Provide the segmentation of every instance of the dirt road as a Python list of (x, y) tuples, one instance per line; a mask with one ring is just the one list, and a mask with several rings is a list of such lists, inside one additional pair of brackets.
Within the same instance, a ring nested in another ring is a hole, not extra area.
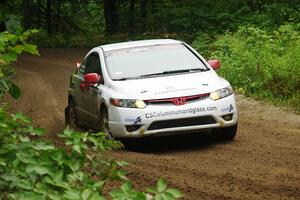
[[(178, 188), (185, 193), (184, 199), (198, 200), (203, 199), (300, 199), (300, 116), (287, 112), (275, 107), (238, 96), (239, 120), (238, 134), (234, 142), (227, 143), (215, 142), (206, 135), (202, 134), (194, 135), (175, 136), (150, 140), (137, 148), (111, 153), (116, 157), (127, 161), (131, 163), (127, 168), (129, 178), (133, 179), (134, 185), (140, 188), (153, 184), (160, 177), (166, 178), (172, 187)], [(16, 64), (18, 73), (15, 80), (22, 87), (23, 95), (19, 102), (12, 101), (12, 110), (20, 110), (32, 117), (36, 125), (46, 127), (49, 131), (48, 138), (57, 140), (55, 133), (62, 130), (64, 126), (63, 115), (67, 100), (67, 91), (69, 76), (75, 68), (75, 63), (83, 57), (87, 50), (66, 49), (42, 49), (40, 57), (28, 56), (22, 56)]]

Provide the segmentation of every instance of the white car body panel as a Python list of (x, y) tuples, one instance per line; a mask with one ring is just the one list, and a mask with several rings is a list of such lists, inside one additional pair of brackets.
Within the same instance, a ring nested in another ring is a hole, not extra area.
[[(166, 106), (164, 111), (161, 110), (161, 106), (149, 106), (144, 109), (137, 109), (133, 110), (128, 108), (121, 108), (111, 107), (110, 112), (110, 126), (111, 132), (114, 137), (140, 137), (144, 136), (158, 134), (156, 135), (173, 134), (169, 132), (173, 132), (174, 135), (179, 132), (188, 132), (192, 130), (200, 131), (202, 130), (214, 128), (226, 127), (235, 125), (237, 122), (237, 108), (234, 102), (235, 100), (233, 95), (229, 97), (221, 99), (220, 102), (217, 103), (210, 99), (200, 100), (199, 102), (184, 104), (186, 105), (176, 106), (172, 105)], [(187, 118), (199, 117), (201, 116), (211, 116), (215, 118), (217, 122), (216, 124), (193, 126), (180, 127), (163, 129), (155, 130), (147, 130), (151, 123), (158, 121)], [(131, 132), (127, 132), (124, 125), (143, 125), (138, 131)], [(157, 113), (157, 115), (162, 114), (175, 112), (178, 111), (188, 111), (187, 113), (179, 114), (172, 114), (164, 116), (154, 117), (149, 117), (149, 113)], [(221, 116), (229, 113), (233, 113), (233, 119), (229, 121), (226, 121), (221, 118)], [(203, 108), (208, 111), (199, 112), (193, 111), (197, 108)], [(138, 117), (142, 118), (140, 122), (135, 123), (135, 121)], [(217, 109), (209, 112), (208, 108), (215, 108)]]

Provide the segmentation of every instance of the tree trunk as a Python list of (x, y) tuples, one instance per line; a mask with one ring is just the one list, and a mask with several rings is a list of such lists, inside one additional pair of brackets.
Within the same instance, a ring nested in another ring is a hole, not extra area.
[(0, 21), (0, 32), (2, 32), (6, 31), (6, 26), (4, 21)]
[(151, 9), (152, 13), (156, 13), (158, 10), (158, 2), (156, 0), (152, 0), (152, 5)]
[(148, 0), (141, 0), (140, 7), (141, 20), (139, 21), (141, 22), (140, 27), (141, 32), (148, 31), (148, 30), (147, 13), (148, 15), (147, 10)]
[(159, 26), (162, 24), (157, 23), (156, 15), (158, 10), (158, 4), (157, 0), (152, 0), (151, 3), (151, 20), (150, 27), (152, 32), (158, 31), (157, 30), (157, 25), (159, 25)]
[(135, 31), (134, 28), (135, 30), (135, 0), (130, 0), (129, 18), (129, 35), (133, 35)]
[(106, 34), (112, 34), (117, 32), (118, 28), (118, 23), (117, 25), (118, 19), (118, 14), (116, 10), (116, 0), (103, 0), (104, 8), (104, 12), (105, 24)]
[(52, 34), (52, 15), (51, 4), (51, 0), (47, 0), (46, 14), (46, 18), (47, 30), (49, 36), (53, 35)]
[(141, 0), (141, 5), (140, 6), (141, 12), (141, 16), (142, 18), (146, 18), (147, 16), (147, 8), (148, 0)]
[(37, 3), (38, 3), (37, 14), (38, 21), (37, 24), (38, 29), (42, 28), (41, 27), (41, 0), (38, 0)]
[(30, 9), (31, 11), (30, 6), (30, 0), (23, 0), (23, 16), (24, 22), (23, 20), (24, 26), (25, 29), (29, 29), (31, 26), (31, 16)]
[[(2, 19), (4, 18), (0, 19), (0, 32), (2, 32), (6, 31), (6, 25), (4, 19)], [(1, 7), (5, 7), (7, 5), (7, 1), (6, 0), (2, 0), (1, 2), (0, 0), (0, 5)]]
[(59, 31), (60, 20), (61, 8), (61, 0), (57, 0), (56, 16), (55, 31), (55, 33), (58, 33)]

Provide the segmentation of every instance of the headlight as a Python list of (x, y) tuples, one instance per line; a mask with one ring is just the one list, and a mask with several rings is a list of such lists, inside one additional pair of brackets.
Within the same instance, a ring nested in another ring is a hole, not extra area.
[(223, 88), (214, 92), (211, 92), (210, 94), (210, 98), (214, 100), (217, 100), (228, 96), (232, 94), (233, 94), (233, 90), (231, 86), (227, 86), (229, 87)]
[(110, 103), (115, 106), (119, 107), (132, 108), (138, 108), (142, 109), (146, 107), (148, 105), (142, 100), (125, 99), (122, 99), (110, 98)]

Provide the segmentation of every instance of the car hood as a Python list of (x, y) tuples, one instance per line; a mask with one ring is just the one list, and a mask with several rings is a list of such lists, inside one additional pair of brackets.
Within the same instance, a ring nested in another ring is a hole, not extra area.
[(198, 94), (209, 93), (218, 89), (228, 86), (229, 84), (227, 81), (221, 78), (213, 71), (207, 71), (207, 72), (184, 74), (151, 78), (120, 81), (113, 81), (110, 86), (113, 91), (115, 98), (119, 98), (140, 99), (144, 100), (149, 99), (155, 99), (177, 97), (194, 95)]

